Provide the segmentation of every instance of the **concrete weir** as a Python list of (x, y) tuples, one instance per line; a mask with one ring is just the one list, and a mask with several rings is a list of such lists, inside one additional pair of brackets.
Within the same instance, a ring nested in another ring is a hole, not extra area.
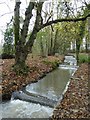
[(53, 100), (43, 96), (31, 93), (28, 92), (24, 90), (25, 91), (21, 91), (13, 92), (12, 97), (13, 99), (17, 99), (29, 102), (39, 104), (44, 106), (48, 106), (52, 108), (54, 108), (57, 103), (57, 101)]

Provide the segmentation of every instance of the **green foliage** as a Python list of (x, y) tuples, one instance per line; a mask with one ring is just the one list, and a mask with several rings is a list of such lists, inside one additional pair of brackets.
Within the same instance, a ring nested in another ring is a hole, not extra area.
[(0, 54), (2, 54), (2, 46), (0, 44)]
[(14, 52), (14, 47), (13, 34), (13, 27), (11, 25), (9, 28), (8, 26), (4, 34), (4, 42), (3, 49), (3, 53), (9, 54), (13, 54)]
[(85, 22), (87, 21), (80, 21), (78, 24), (78, 33), (77, 34), (78, 36), (76, 40), (76, 52), (77, 64), (79, 63), (79, 57), (80, 47), (84, 37), (85, 29)]
[(50, 46), (50, 27), (49, 27), (42, 29), (37, 35), (37, 36), (32, 49), (33, 54), (36, 55), (34, 54), (41, 55), (43, 57), (47, 56), (48, 54), (48, 53)]
[(42, 62), (47, 65), (52, 65), (50, 66), (54, 69), (58, 67), (60, 63), (58, 60), (53, 61), (45, 60)]
[(55, 25), (53, 25), (53, 32), (50, 26), (46, 28), (45, 28), (38, 33), (37, 36), (36, 40), (35, 40), (33, 48), (33, 52), (34, 54), (36, 53), (42, 56), (53, 55), (56, 53), (65, 54), (66, 52), (70, 47), (70, 43), (73, 39), (74, 34), (73, 32), (72, 23), (68, 23), (64, 22), (65, 23), (59, 23)]
[(70, 48), (71, 41), (73, 41), (73, 30), (72, 23), (71, 23), (64, 22), (60, 23), (56, 25), (55, 26), (56, 29), (58, 29), (57, 39), (57, 43), (58, 53), (63, 54), (65, 54)]
[(79, 57), (79, 63), (90, 63), (90, 56), (87, 54), (80, 54)]

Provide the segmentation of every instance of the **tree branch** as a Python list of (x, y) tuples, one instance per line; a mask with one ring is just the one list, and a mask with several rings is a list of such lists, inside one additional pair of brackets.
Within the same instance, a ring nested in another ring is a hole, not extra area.
[(90, 18), (90, 14), (87, 15), (87, 16), (80, 18), (75, 18), (71, 19), (73, 18), (69, 19), (58, 19), (50, 21), (44, 24), (43, 24), (41, 29), (47, 26), (58, 23), (59, 22), (72, 22), (85, 21), (89, 16)]
[(42, 19), (41, 15), (43, 3), (41, 2), (36, 4), (37, 9), (36, 16), (35, 24), (32, 32), (29, 38), (24, 47), (26, 51), (27, 52), (31, 51), (32, 47), (33, 44), (35, 39), (36, 39), (37, 33), (42, 29), (47, 26), (58, 23), (59, 22), (72, 22), (83, 21), (87, 19), (87, 17), (90, 17), (90, 14), (87, 15), (87, 16), (80, 18), (72, 18), (64, 19), (66, 18), (54, 20), (46, 22), (45, 25), (43, 22), (42, 24)]
[(22, 29), (21, 30), (21, 41), (24, 41), (22, 43), (24, 44), (26, 41), (25, 40), (27, 36), (28, 30), (29, 22), (32, 16), (32, 11), (34, 8), (34, 2), (30, 2), (28, 8), (26, 10), (25, 14), (25, 18)]
[(27, 49), (27, 53), (29, 51), (31, 51), (31, 49), (35, 39), (36, 39), (36, 36), (39, 31), (40, 30), (42, 25), (43, 25), (42, 20), (41, 14), (42, 10), (43, 2), (39, 2), (39, 4), (38, 2), (36, 7), (37, 7), (36, 19), (34, 27), (32, 32), (25, 46), (25, 49)]
[(15, 11), (10, 11), (12, 12), (5, 13), (1, 15), (0, 14), (0, 18), (4, 16), (5, 15), (13, 13)]
[(11, 10), (9, 6), (6, 2), (1, 2), (0, 4), (5, 4), (8, 8), (10, 12)]

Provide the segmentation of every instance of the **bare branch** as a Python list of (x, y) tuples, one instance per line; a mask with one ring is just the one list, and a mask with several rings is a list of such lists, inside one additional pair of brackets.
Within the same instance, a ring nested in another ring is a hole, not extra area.
[(0, 4), (5, 4), (8, 8), (10, 12), (11, 10), (9, 6), (6, 2), (1, 2)]
[(51, 19), (52, 15), (50, 16), (49, 17), (47, 20), (48, 23), (50, 19)]
[(12, 12), (5, 13), (1, 15), (0, 14), (0, 18), (8, 14), (10, 14), (14, 12), (15, 11), (10, 11)]
[(9, 26), (13, 20), (13, 15), (9, 23), (7, 23), (7, 26)]
[(85, 21), (89, 16), (90, 18), (90, 14), (89, 14), (86, 16), (81, 18), (77, 18), (65, 19), (58, 19), (50, 21), (44, 24), (43, 25), (41, 29), (47, 26), (58, 23), (59, 22), (72, 22)]

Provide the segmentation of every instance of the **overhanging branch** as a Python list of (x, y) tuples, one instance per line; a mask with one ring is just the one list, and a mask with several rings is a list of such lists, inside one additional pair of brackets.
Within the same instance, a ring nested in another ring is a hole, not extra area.
[(41, 29), (47, 26), (58, 23), (59, 22), (72, 22), (85, 21), (89, 16), (90, 18), (90, 14), (87, 15), (87, 16), (80, 18), (75, 18), (71, 19), (73, 18), (69, 19), (59, 19), (50, 21), (44, 24), (43, 24)]

